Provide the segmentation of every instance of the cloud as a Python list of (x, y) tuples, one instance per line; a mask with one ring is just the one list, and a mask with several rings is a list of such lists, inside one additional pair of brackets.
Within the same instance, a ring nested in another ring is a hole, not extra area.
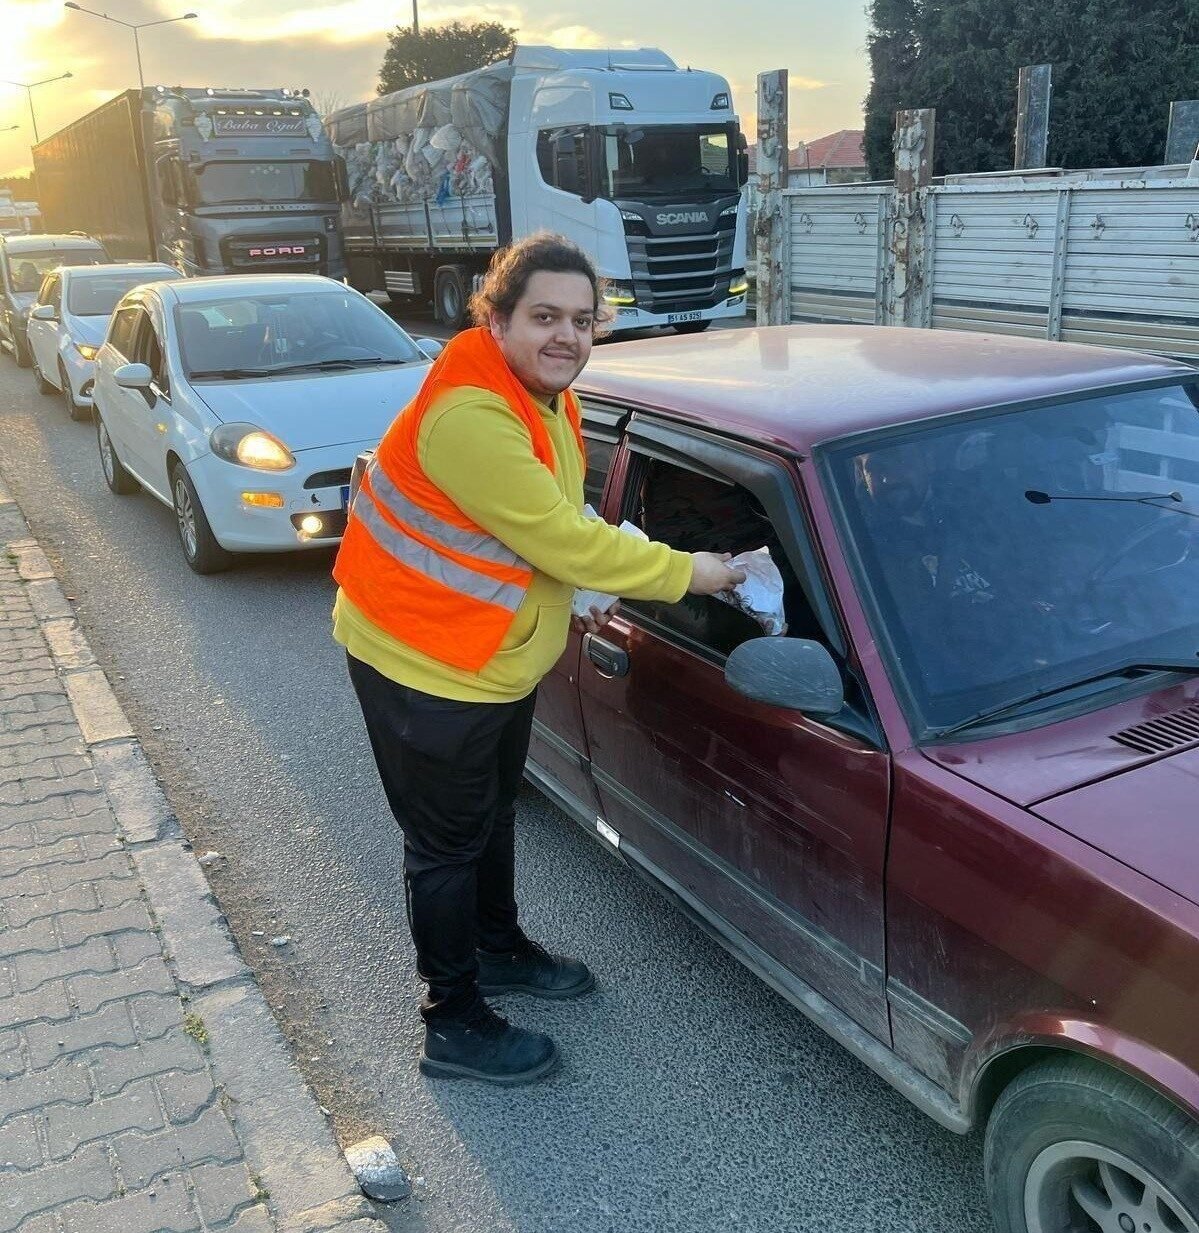
[(789, 73), (788, 84), (790, 91), (808, 91), (821, 90), (838, 84)]

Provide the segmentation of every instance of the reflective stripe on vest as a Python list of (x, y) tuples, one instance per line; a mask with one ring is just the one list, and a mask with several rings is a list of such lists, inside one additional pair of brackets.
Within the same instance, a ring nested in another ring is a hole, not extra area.
[(410, 500), (396, 487), (373, 458), (366, 471), (371, 489), (379, 506), (385, 509), (395, 520), (413, 528), (426, 537), (454, 551), (496, 564), (530, 570), (528, 563), (499, 540), (485, 532), (472, 532), (445, 522)]
[[(405, 566), (421, 573), (438, 583), (469, 597), (499, 606), (515, 614), (523, 601), (527, 588), (474, 570), (443, 555), (389, 523), (372, 499), (368, 484), (360, 489), (353, 508), (354, 515), (379, 548)], [(448, 526), (425, 511), (420, 511), (424, 519), (430, 519), (439, 531), (429, 537), (445, 540), (444, 531), (449, 530), (467, 536), (473, 534)], [(520, 562), (520, 558), (500, 544), (508, 559), (501, 564)], [(374, 474), (367, 471), (372, 484), (381, 473), (377, 468)], [(497, 543), (492, 537), (484, 537)], [(399, 515), (389, 510), (398, 519)]]

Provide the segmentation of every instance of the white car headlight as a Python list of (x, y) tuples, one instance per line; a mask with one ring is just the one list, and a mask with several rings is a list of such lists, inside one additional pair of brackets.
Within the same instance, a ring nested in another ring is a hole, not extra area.
[(77, 342), (73, 342), (74, 347), (79, 353), (83, 359), (90, 361), (94, 360), (100, 347), (94, 345)]
[(295, 465), (295, 458), (289, 449), (273, 435), (251, 424), (235, 423), (222, 425), (210, 433), (210, 444), (214, 453), (227, 461), (256, 470), (281, 471), (289, 469)]

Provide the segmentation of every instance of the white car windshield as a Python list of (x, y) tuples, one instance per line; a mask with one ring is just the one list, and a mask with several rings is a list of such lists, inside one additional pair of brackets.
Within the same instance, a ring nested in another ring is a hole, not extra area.
[(175, 313), (184, 368), (191, 379), (214, 379), (272, 375), (292, 371), (364, 367), (420, 362), (426, 358), (406, 335), (384, 312), (354, 293), (331, 288), (327, 291), (239, 296), (177, 306)]
[(95, 274), (71, 280), (67, 298), (67, 310), (75, 316), (109, 316), (120, 299), (131, 289), (145, 282), (158, 281), (172, 275), (144, 270), (136, 272)]
[(831, 452), (832, 471), (880, 633), (926, 733), (974, 724), (982, 714), (1032, 704), (1080, 685), (1100, 691), (1164, 664), (1188, 671), (1199, 670), (1199, 386), (1175, 384), (946, 423)]

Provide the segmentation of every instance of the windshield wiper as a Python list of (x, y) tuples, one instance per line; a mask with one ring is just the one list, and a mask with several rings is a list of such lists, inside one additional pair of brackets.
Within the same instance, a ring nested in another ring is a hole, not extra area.
[[(1178, 507), (1184, 498), (1179, 491), (1082, 494), (1065, 493), (1055, 494), (1030, 489), (1025, 491), (1024, 496), (1031, 504), (1046, 505), (1052, 502), (1065, 501), (1116, 502), (1146, 504), (1153, 508), (1168, 510), (1194, 517), (1199, 517), (1199, 512)], [(1174, 503), (1170, 505), (1158, 505), (1157, 502), (1164, 500)]]
[(233, 379), (253, 377), (269, 376), (276, 370), (264, 368), (227, 368), (195, 371), (188, 373), (189, 379), (193, 380), (205, 378), (220, 379)]
[(397, 364), (409, 362), (401, 359), (375, 356), (353, 358), (331, 359), (293, 364), (272, 369), (273, 372), (286, 373), (301, 371), (328, 371), (361, 367)]
[(1174, 659), (1166, 658), (1125, 663), (1088, 677), (1022, 695), (984, 709), (958, 722), (935, 731), (933, 735), (939, 739), (969, 728), (1015, 713), (1036, 702), (1111, 679), (1166, 672), (1199, 675), (1199, 656), (1188, 659)]

